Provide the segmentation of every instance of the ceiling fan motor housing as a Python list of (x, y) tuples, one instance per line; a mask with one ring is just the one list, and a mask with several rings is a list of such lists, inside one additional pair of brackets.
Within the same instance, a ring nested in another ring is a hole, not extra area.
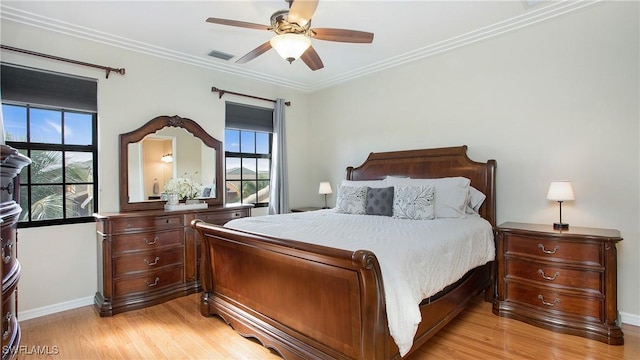
[(301, 26), (295, 22), (289, 22), (288, 19), (289, 10), (280, 10), (275, 12), (271, 16), (271, 26), (273, 30), (277, 34), (307, 34), (310, 28), (311, 24), (310, 18), (305, 25)]

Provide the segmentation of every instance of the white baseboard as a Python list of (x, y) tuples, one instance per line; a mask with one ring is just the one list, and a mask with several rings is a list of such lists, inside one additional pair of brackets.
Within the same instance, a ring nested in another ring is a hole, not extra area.
[(22, 321), (31, 319), (60, 312), (94, 304), (94, 296), (88, 296), (88, 297), (76, 299), (56, 304), (46, 306), (34, 309), (23, 311), (18, 311), (18, 317), (19, 321)]
[(620, 312), (621, 322), (625, 324), (636, 326), (640, 326), (640, 315), (637, 315), (628, 313)]
[[(94, 304), (94, 296), (88, 296), (90, 297), (81, 298), (61, 303), (50, 305), (43, 307), (19, 312), (18, 317), (19, 321), (27, 320), (64, 311)], [(633, 314), (622, 312), (620, 312), (620, 315), (622, 323), (640, 327), (640, 315)]]

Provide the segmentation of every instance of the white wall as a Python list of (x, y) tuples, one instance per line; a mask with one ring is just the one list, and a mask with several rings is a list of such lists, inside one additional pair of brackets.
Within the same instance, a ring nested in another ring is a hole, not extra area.
[[(290, 90), (198, 67), (145, 55), (3, 20), (1, 26), (1, 44), (107, 66), (127, 68), (125, 76), (112, 73), (107, 80), (103, 71), (44, 59), (2, 50), (2, 61), (20, 64), (98, 79), (99, 208), (101, 212), (119, 211), (118, 180), (118, 134), (133, 130), (159, 115), (178, 115), (195, 120), (214, 137), (224, 140), (224, 100), (270, 107), (270, 103), (229, 95), (220, 100), (217, 93), (210, 92), (212, 85), (227, 90), (247, 93), (266, 98), (284, 98), (293, 104), (286, 109), (288, 142), (290, 147), (297, 150), (290, 153), (291, 178), (296, 180), (292, 185), (292, 193), (303, 193), (292, 201), (292, 205), (308, 203), (305, 195), (315, 199), (317, 188), (309, 195), (304, 194), (310, 172), (297, 170), (306, 167), (309, 154), (307, 122), (307, 95)], [(19, 229), (19, 259), (22, 265), (22, 274), (20, 282), (19, 311), (23, 313), (82, 299), (90, 302), (97, 289), (97, 269), (95, 223), (25, 229)]]
[(638, 2), (602, 3), (559, 18), (363, 78), (342, 86), (316, 93), (311, 104), (312, 148), (324, 149), (313, 170), (317, 179), (330, 178), (334, 185), (343, 177), (346, 165), (361, 165), (369, 152), (468, 145), (470, 158), (479, 161), (497, 159), (497, 198), (498, 222), (514, 221), (550, 224), (558, 219), (558, 204), (545, 199), (550, 180), (572, 179), (577, 200), (563, 205), (563, 220), (574, 226), (613, 228), (620, 230), (624, 240), (618, 246), (618, 281), (619, 309), (639, 321), (640, 299), (639, 164), (639, 53)]

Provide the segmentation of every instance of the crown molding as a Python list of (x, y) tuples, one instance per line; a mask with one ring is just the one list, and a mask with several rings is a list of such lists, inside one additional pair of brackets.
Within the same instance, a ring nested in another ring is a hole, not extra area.
[(281, 86), (306, 93), (310, 93), (351, 81), (364, 76), (443, 53), (447, 52), (532, 25), (558, 17), (600, 2), (603, 0), (564, 0), (551, 3), (545, 6), (541, 4), (521, 15), (457, 36), (424, 47), (389, 58), (367, 66), (310, 84), (292, 81), (278, 77), (225, 64), (218, 64), (199, 57), (103, 32), (20, 10), (0, 3), (0, 19), (11, 21), (79, 38), (160, 58), (183, 63)]
[(197, 66), (247, 78), (261, 81), (302, 91), (307, 91), (307, 87), (302, 83), (290, 81), (266, 74), (239, 68), (223, 64), (217, 64), (199, 57), (142, 42), (80, 26), (36, 14), (0, 4), (0, 18), (4, 21), (11, 21), (62, 34), (115, 47), (124, 49), (164, 59)]
[(397, 55), (393, 57), (361, 68), (357, 70), (345, 73), (310, 85), (310, 89), (316, 91), (350, 81), (357, 78), (422, 59), (446, 52), (484, 40), (491, 38), (564, 15), (602, 1), (604, 0), (564, 0), (559, 2), (555, 2), (547, 6), (532, 10), (524, 14), (454, 37), (412, 51)]

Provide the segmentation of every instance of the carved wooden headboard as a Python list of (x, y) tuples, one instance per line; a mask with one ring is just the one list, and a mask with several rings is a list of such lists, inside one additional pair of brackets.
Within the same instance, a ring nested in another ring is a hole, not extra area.
[(467, 145), (463, 146), (431, 149), (370, 153), (368, 157), (363, 164), (357, 167), (348, 167), (346, 173), (346, 180), (374, 180), (383, 179), (387, 176), (402, 176), (414, 178), (436, 178), (460, 176), (471, 180), (471, 185), (486, 195), (486, 199), (479, 211), (480, 215), (492, 224), (492, 226), (496, 226), (496, 199), (495, 178), (496, 160), (489, 160), (485, 163), (475, 162), (467, 157)]

